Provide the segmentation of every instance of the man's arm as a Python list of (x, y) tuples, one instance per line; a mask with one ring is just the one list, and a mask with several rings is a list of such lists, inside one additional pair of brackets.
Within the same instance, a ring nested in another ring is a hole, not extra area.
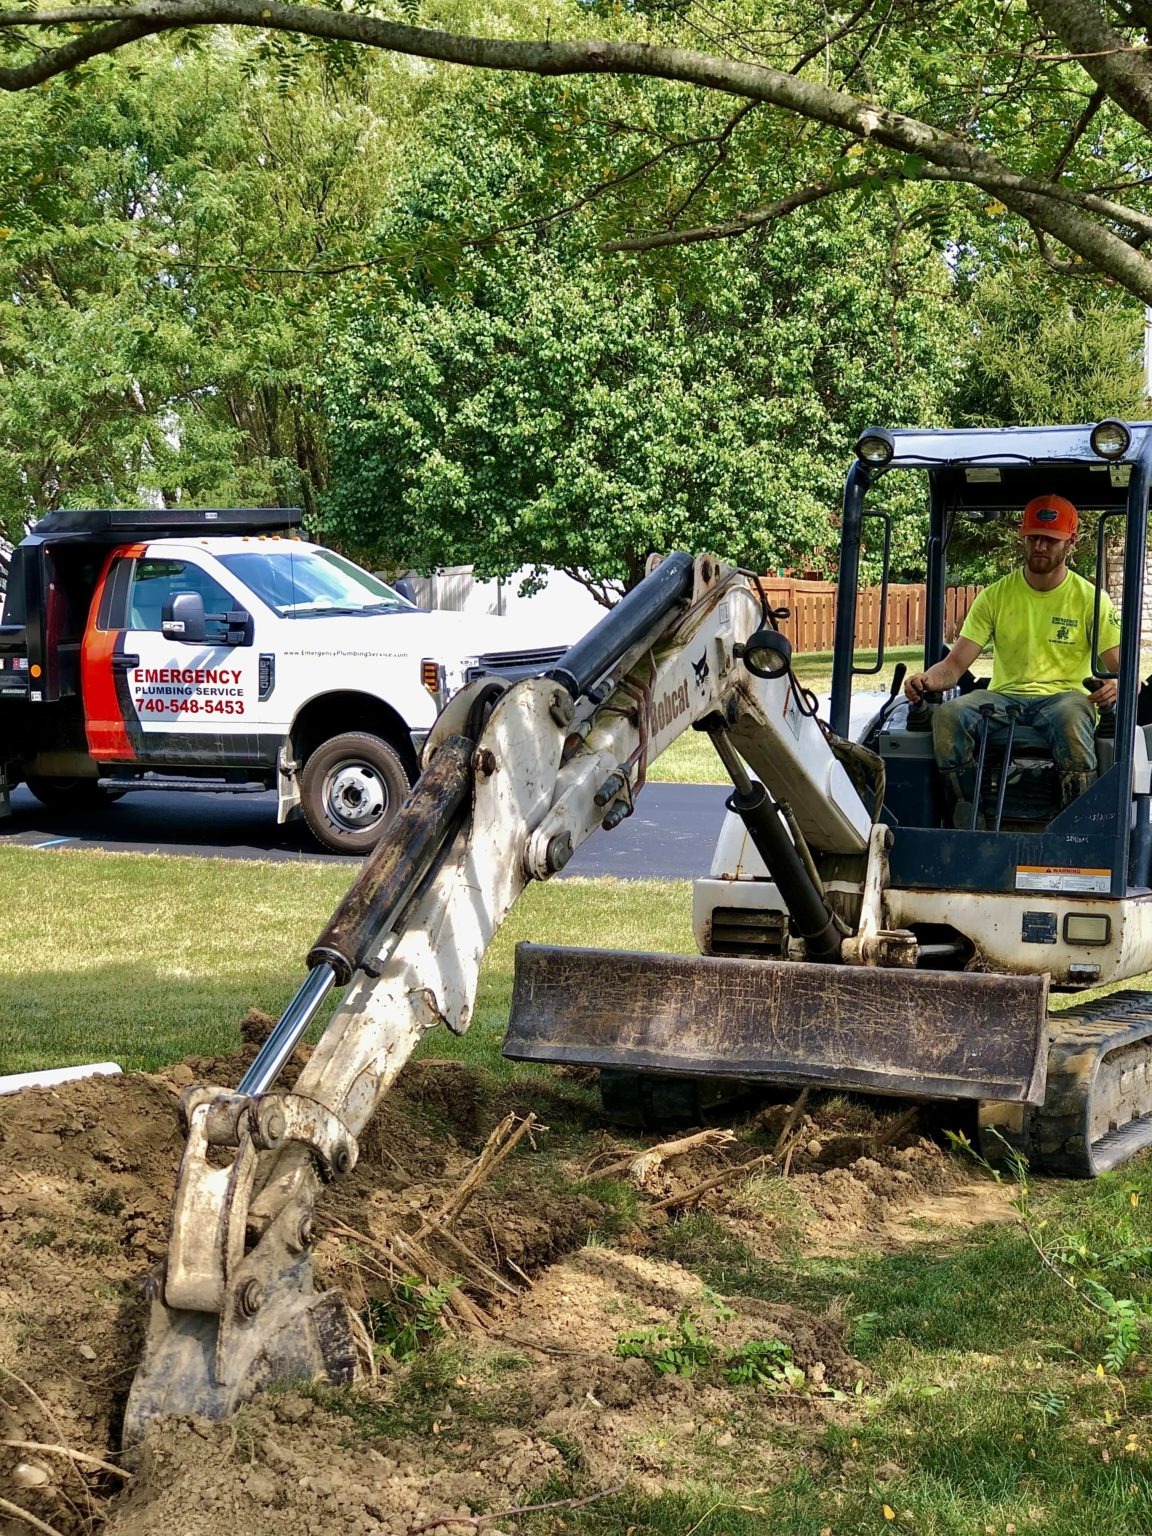
[[(1114, 677), (1101, 680), (1101, 687), (1090, 695), (1091, 702), (1099, 707), (1115, 704), (1117, 697), (1117, 681)], [(1106, 670), (1116, 673), (1119, 669), (1120, 649), (1116, 646), (1100, 653), (1100, 658)]]
[(972, 640), (961, 636), (955, 642), (948, 656), (930, 667), (925, 672), (910, 675), (905, 679), (904, 692), (909, 701), (916, 702), (924, 691), (945, 691), (953, 687), (981, 654), (983, 648)]

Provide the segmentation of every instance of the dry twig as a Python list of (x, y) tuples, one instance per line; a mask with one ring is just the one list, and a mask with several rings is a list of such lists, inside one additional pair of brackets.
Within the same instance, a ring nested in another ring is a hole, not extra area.
[(0, 1496), (0, 1511), (27, 1524), (33, 1529), (42, 1533), (46, 1536), (63, 1536), (60, 1531), (14, 1503)]
[(879, 1149), (888, 1145), (904, 1132), (913, 1128), (918, 1120), (919, 1110), (916, 1106), (894, 1118), (874, 1137), (874, 1148)]
[[(458, 1285), (453, 1285), (454, 1273), (413, 1237), (399, 1231), (393, 1232), (384, 1239), (375, 1239), (337, 1220), (329, 1220), (329, 1230), (353, 1241), (379, 1256), (386, 1267), (383, 1273), (373, 1270), (382, 1279), (394, 1284), (398, 1275), (414, 1275), (428, 1283), (444, 1287), (447, 1296), (446, 1307), (462, 1323), (471, 1328), (485, 1330), (492, 1326), (492, 1320), (488, 1314), (461, 1291)], [(479, 1263), (468, 1249), (463, 1250)]]
[(735, 1134), (729, 1129), (711, 1128), (676, 1139), (661, 1142), (639, 1154), (632, 1153), (596, 1171), (595, 1178), (608, 1178), (619, 1172), (627, 1171), (629, 1177), (641, 1188), (649, 1188), (651, 1179), (665, 1163), (700, 1149), (724, 1147), (735, 1141)]
[(546, 1130), (537, 1121), (533, 1112), (519, 1121), (513, 1113), (499, 1123), (490, 1135), (475, 1164), (451, 1196), (436, 1215), (428, 1218), (415, 1235), (418, 1241), (435, 1229), (442, 1229), (452, 1226), (470, 1202), (482, 1184), (488, 1180), (496, 1169), (510, 1154), (522, 1138), (536, 1130)]
[(576, 1509), (611, 1496), (621, 1491), (625, 1485), (621, 1482), (615, 1486), (581, 1498), (571, 1498), (515, 1507), (488, 1514), (465, 1516), (441, 1515), (416, 1526), (409, 1527), (407, 1536), (417, 1536), (421, 1533), (443, 1525), (469, 1525), (478, 1530), (484, 1523), (534, 1512), (558, 1509)]
[(67, 1446), (29, 1441), (7, 1439), (0, 1443), (9, 1448), (60, 1455), (110, 1473), (126, 1481), (130, 1481), (132, 1475), (124, 1469), (95, 1456)]
[(773, 1150), (773, 1155), (778, 1157), (793, 1131), (806, 1106), (810, 1091), (806, 1086), (799, 1094), (786, 1119)]
[(649, 1209), (654, 1212), (671, 1208), (675, 1206), (690, 1203), (703, 1194), (721, 1185), (735, 1180), (775, 1160), (774, 1153), (767, 1153), (746, 1163), (728, 1166), (719, 1173), (687, 1190), (672, 1194), (652, 1204)]
[[(57, 1441), (62, 1444), (66, 1441), (66, 1436), (56, 1416), (31, 1386), (20, 1376), (7, 1367), (0, 1365), (0, 1374), (11, 1380), (29, 1396), (57, 1437)], [(62, 1488), (58, 1490), (72, 1512), (85, 1524), (91, 1523), (94, 1507), (90, 1489), (75, 1462), (70, 1462), (69, 1467), (83, 1491), (84, 1499), (87, 1509), (87, 1515), (82, 1514), (66, 1489)]]

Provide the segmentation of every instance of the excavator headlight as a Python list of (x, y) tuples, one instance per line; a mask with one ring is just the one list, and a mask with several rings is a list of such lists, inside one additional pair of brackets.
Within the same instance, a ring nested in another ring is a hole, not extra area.
[(895, 454), (895, 442), (891, 433), (879, 427), (868, 427), (861, 434), (855, 446), (856, 457), (866, 465), (873, 468), (882, 468), (890, 463)]
[(1093, 450), (1097, 455), (1107, 460), (1120, 460), (1130, 447), (1131, 435), (1127, 426), (1119, 420), (1108, 418), (1100, 421), (1093, 428), (1090, 434), (1090, 443)]
[(742, 647), (737, 648), (737, 654), (741, 656), (747, 669), (755, 676), (768, 680), (784, 676), (789, 671), (791, 660), (791, 644), (786, 636), (774, 629), (762, 629), (753, 633)]

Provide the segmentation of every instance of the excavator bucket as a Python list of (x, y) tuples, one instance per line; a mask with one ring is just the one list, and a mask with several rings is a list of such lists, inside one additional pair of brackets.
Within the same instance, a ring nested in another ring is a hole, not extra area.
[(623, 1070), (864, 1091), (920, 1098), (975, 1099), (1037, 1104), (1045, 1098), (1047, 978), (560, 948), (521, 943), (517, 948), (512, 1013), (503, 1053), (511, 1059), (604, 1066)]

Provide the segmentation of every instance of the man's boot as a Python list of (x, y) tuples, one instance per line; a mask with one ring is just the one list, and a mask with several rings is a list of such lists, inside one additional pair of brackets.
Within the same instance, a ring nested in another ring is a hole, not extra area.
[(1096, 779), (1096, 773), (1091, 771), (1085, 772), (1066, 772), (1061, 773), (1060, 777), (1061, 793), (1061, 808), (1065, 809), (1094, 783)]

